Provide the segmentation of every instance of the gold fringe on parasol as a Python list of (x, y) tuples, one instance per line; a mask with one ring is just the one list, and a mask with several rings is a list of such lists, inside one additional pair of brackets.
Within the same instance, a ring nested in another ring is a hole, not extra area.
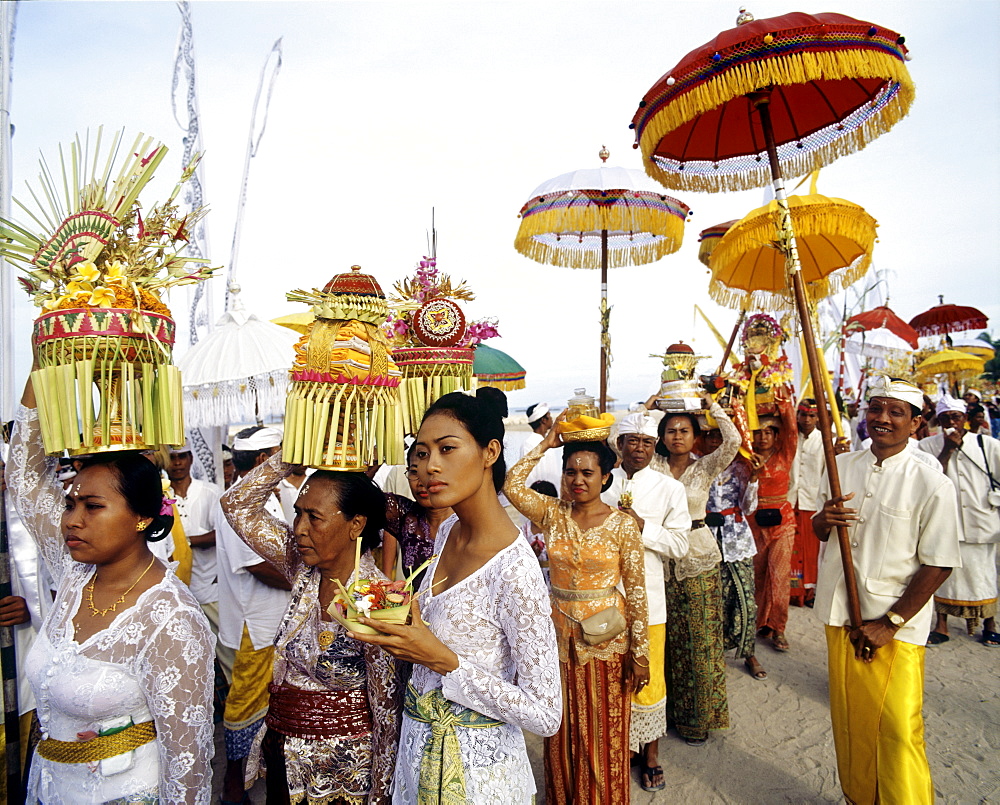
[(568, 244), (589, 234), (590, 241), (605, 229), (608, 233), (608, 266), (612, 268), (631, 265), (642, 265), (656, 261), (678, 249), (683, 239), (687, 211), (665, 216), (658, 200), (657, 206), (646, 209), (621, 205), (603, 207), (596, 205), (549, 209), (523, 217), (514, 245), (519, 253), (537, 262), (563, 267), (601, 269), (601, 252), (599, 248), (566, 248)]
[(710, 192), (755, 189), (770, 182), (769, 166), (766, 158), (740, 172), (714, 175), (687, 174), (661, 169), (652, 158), (653, 151), (664, 136), (701, 115), (733, 99), (766, 87), (808, 83), (815, 80), (877, 78), (900, 84), (896, 101), (884, 105), (853, 131), (840, 134), (834, 141), (796, 156), (781, 159), (784, 177), (799, 176), (861, 149), (905, 117), (915, 96), (915, 88), (904, 62), (896, 55), (867, 48), (856, 50), (841, 49), (818, 53), (807, 52), (775, 57), (729, 67), (724, 72), (675, 97), (648, 122), (641, 134), (640, 145), (648, 174), (668, 188)]

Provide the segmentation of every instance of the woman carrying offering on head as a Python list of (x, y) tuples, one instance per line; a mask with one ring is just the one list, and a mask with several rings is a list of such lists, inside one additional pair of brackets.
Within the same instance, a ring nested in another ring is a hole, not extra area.
[(713, 481), (734, 459), (740, 443), (739, 431), (710, 395), (704, 395), (709, 414), (718, 424), (723, 436), (723, 443), (716, 451), (700, 459), (692, 454), (700, 428), (696, 414), (690, 412), (665, 414), (658, 428), (657, 456), (650, 466), (684, 484), (692, 523), (688, 553), (680, 560), (669, 560), (665, 569), (667, 609), (667, 688), (669, 692), (668, 712), (680, 735), (692, 746), (702, 746), (707, 740), (709, 730), (727, 728), (729, 724), (723, 653), (722, 605), (719, 564), (722, 558), (718, 545), (705, 520), (709, 489)]
[[(568, 442), (563, 449), (563, 479), (572, 502), (557, 500), (525, 488), (525, 481), (546, 451), (563, 445), (557, 426), (550, 429), (545, 439), (512, 468), (505, 487), (506, 495), (520, 512), (544, 530), (549, 557), (553, 617), (558, 638), (563, 694), (563, 721), (558, 733), (545, 741), (546, 801), (554, 803), (630, 801), (629, 727), (632, 693), (641, 690), (649, 680), (649, 652), (644, 557), (641, 533), (633, 518), (601, 501), (601, 493), (609, 487), (616, 457), (605, 442)], [(616, 588), (620, 582), (624, 587), (624, 597)]]
[(500, 505), (498, 497), (505, 475), (502, 451), (504, 428), (497, 411), (475, 398), (458, 391), (441, 397), (427, 410), (414, 445), (418, 476), (434, 507), (451, 507), (456, 514), (439, 528), (433, 558), (411, 610), (410, 625), (396, 625), (361, 617), (360, 622), (379, 631), (380, 635), (356, 635), (357, 639), (382, 646), (398, 658), (415, 664), (407, 691), (393, 793), (394, 803), (438, 802), (487, 804), (530, 803), (536, 791), (521, 729), (549, 737), (557, 731), (561, 715), (558, 656), (547, 591), (536, 557)]
[(268, 513), (264, 507), (268, 497), (294, 466), (283, 462), (280, 451), (222, 496), (222, 507), (235, 532), (293, 585), (289, 606), (275, 636), (275, 663), (265, 730), (258, 732), (248, 758), (246, 778), (249, 784), (262, 774), (266, 777), (268, 803), (326, 802), (339, 803), (388, 803), (397, 746), (402, 692), (395, 660), (379, 648), (358, 642), (327, 612), (337, 592), (358, 579), (384, 580), (369, 551), (378, 545), (385, 514), (385, 496), (364, 473), (320, 470), (310, 475), (296, 498), (294, 527)]
[(28, 381), (18, 414), (7, 470), (8, 492), (58, 586), (55, 601), (23, 665), (34, 690), (42, 736), (31, 769), (28, 789), (30, 800), (48, 803), (112, 802), (147, 803), (207, 803), (211, 796), (211, 760), (213, 753), (214, 636), (200, 607), (173, 569), (155, 558), (148, 544), (164, 538), (172, 528), (171, 502), (163, 499), (160, 476), (153, 464), (136, 451), (109, 452), (87, 459), (65, 494), (53, 475), (56, 459), (45, 456), (32, 384)]

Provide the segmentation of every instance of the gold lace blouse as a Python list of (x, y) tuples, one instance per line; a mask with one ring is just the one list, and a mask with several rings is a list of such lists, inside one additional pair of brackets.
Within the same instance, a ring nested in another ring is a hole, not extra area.
[[(568, 661), (571, 645), (577, 663), (584, 664), (591, 659), (608, 659), (615, 655), (630, 653), (633, 658), (648, 658), (648, 616), (645, 583), (644, 551), (638, 526), (630, 516), (614, 509), (601, 525), (582, 531), (572, 517), (572, 504), (540, 494), (525, 487), (527, 478), (545, 451), (540, 445), (522, 458), (509, 472), (504, 489), (505, 494), (518, 511), (544, 530), (550, 565), (550, 582), (553, 587), (575, 591), (607, 589), (623, 583), (625, 596), (616, 588), (606, 597), (584, 601), (568, 601), (553, 597), (553, 618), (558, 641), (560, 661)], [(615, 604), (626, 618), (628, 629), (616, 637), (594, 647), (583, 642), (579, 621)]]

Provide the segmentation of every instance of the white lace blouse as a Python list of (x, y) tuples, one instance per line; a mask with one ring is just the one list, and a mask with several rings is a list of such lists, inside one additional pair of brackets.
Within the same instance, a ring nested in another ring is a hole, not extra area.
[[(420, 695), (439, 686), (456, 713), (466, 707), (506, 723), (483, 729), (456, 728), (464, 767), (468, 802), (480, 805), (530, 803), (536, 790), (521, 729), (551, 737), (560, 727), (562, 708), (558, 653), (548, 592), (536, 558), (528, 544), (519, 537), (468, 578), (437, 595), (429, 587), (438, 566), (435, 556), (422, 582), (421, 614), (434, 634), (459, 656), (459, 668), (443, 676), (421, 665), (414, 666), (411, 682)], [(429, 724), (412, 720), (404, 714), (393, 792), (393, 803), (416, 803), (423, 747), (432, 732)], [(452, 516), (441, 525), (435, 544), (434, 553), (439, 557), (458, 516)]]
[(56, 599), (24, 664), (36, 697), (38, 718), (44, 736), (63, 741), (78, 741), (77, 733), (152, 720), (156, 723), (157, 739), (131, 752), (96, 763), (65, 764), (34, 757), (29, 784), (29, 798), (47, 803), (95, 803), (118, 802), (203, 803), (211, 801), (211, 761), (214, 750), (213, 733), (214, 639), (204, 615), (190, 592), (169, 568), (162, 581), (141, 594), (135, 605), (119, 613), (110, 626), (78, 644), (74, 638), (73, 619), (81, 603), (82, 589), (95, 572), (93, 566), (75, 562), (67, 552), (61, 532), (63, 492), (54, 479), (54, 461), (46, 458), (41, 444), (36, 411), (20, 407), (7, 470), (8, 488), (20, 516), (35, 540), (58, 587)]

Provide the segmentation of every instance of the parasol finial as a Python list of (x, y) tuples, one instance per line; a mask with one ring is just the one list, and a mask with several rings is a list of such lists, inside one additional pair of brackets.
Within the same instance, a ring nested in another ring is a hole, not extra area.
[(605, 145), (601, 145), (603, 146), (599, 152), (599, 156), (603, 163), (606, 163), (610, 155), (609, 151)]
[(943, 294), (939, 294), (938, 296), (939, 300), (939, 305), (943, 305)]
[(747, 11), (746, 7), (740, 7), (738, 16), (736, 21), (737, 27), (756, 20), (753, 14)]

